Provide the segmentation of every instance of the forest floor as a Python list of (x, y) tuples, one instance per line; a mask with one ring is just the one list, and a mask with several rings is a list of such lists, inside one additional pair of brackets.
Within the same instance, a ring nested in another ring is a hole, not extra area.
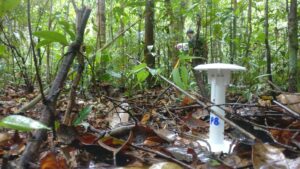
[[(61, 94), (57, 106), (55, 132), (49, 132), (47, 141), (45, 141), (40, 149), (40, 155), (36, 163), (31, 163), (31, 168), (52, 169), (63, 168), (117, 168), (116, 166), (124, 168), (147, 169), (145, 168), (158, 169), (162, 168), (167, 169), (193, 168), (200, 169), (211, 168), (215, 169), (234, 168), (285, 168), (295, 169), (300, 168), (300, 131), (299, 110), (300, 96), (292, 94), (282, 94), (277, 97), (277, 103), (272, 102), (272, 97), (266, 96), (257, 97), (252, 103), (241, 103), (242, 96), (235, 94), (228, 94), (227, 99), (230, 103), (226, 104), (226, 119), (232, 122), (237, 126), (225, 124), (225, 139), (231, 143), (228, 152), (217, 153), (210, 150), (215, 148), (207, 142), (209, 129), (209, 109), (211, 105), (207, 102), (207, 107), (202, 106), (171, 88), (157, 88), (136, 93), (131, 97), (127, 97), (117, 92), (118, 97), (110, 93), (101, 94), (95, 93), (91, 97), (80, 95), (76, 100), (76, 105), (73, 109), (73, 120), (72, 125), (61, 124), (67, 107), (68, 97), (67, 92)], [(31, 137), (31, 132), (20, 132), (8, 129), (1, 129), (0, 136), (0, 152), (2, 168), (16, 165), (25, 149), (26, 143)], [(12, 114), (37, 96), (38, 92), (27, 94), (20, 88), (8, 87), (0, 94), (0, 119)], [(39, 120), (42, 102), (38, 104), (28, 111), (18, 114)], [(241, 127), (256, 138), (254, 140), (249, 138), (236, 127)], [(198, 98), (197, 94), (192, 95)]]

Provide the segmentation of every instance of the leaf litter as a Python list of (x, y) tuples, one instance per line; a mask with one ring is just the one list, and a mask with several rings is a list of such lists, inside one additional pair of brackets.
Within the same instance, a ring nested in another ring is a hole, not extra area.
[[(55, 137), (53, 132), (49, 131), (48, 140), (42, 145), (40, 159), (30, 168), (88, 168), (112, 168), (161, 169), (194, 168), (198, 169), (219, 168), (283, 168), (295, 169), (300, 168), (299, 150), (300, 146), (300, 124), (298, 116), (294, 112), (299, 113), (300, 96), (292, 94), (282, 94), (277, 97), (277, 101), (283, 105), (274, 104), (269, 97), (261, 97), (254, 103), (239, 103), (227, 104), (226, 108), (233, 112), (225, 116), (230, 120), (255, 136), (257, 140), (251, 140), (231, 126), (226, 126), (225, 137), (232, 141), (230, 153), (212, 153), (208, 147), (198, 143), (208, 138), (209, 121), (209, 110), (198, 105), (192, 100), (179, 94), (171, 88), (167, 90), (159, 88), (154, 89), (138, 92), (132, 97), (125, 96), (119, 97), (112, 97), (108, 95), (99, 95), (90, 99), (79, 97), (72, 113), (76, 115), (71, 126), (61, 123), (67, 104), (67, 95), (62, 94), (57, 107), (57, 127), (55, 127)], [(20, 127), (13, 123), (14, 129), (2, 128), (0, 134), (0, 147), (1, 165), (17, 166), (17, 162), (26, 147), (26, 140), (31, 139), (31, 133), (33, 129), (44, 128), (49, 128), (38, 123), (32, 128), (24, 128), (24, 124)], [(0, 98), (0, 114), (2, 123), (8, 117), (29, 118), (39, 120), (39, 104), (32, 109), (20, 114), (14, 114), (20, 107), (34, 98), (39, 93), (28, 95), (21, 89), (9, 87)], [(234, 100), (230, 94), (228, 100)], [(29, 120), (29, 123), (36, 123)]]

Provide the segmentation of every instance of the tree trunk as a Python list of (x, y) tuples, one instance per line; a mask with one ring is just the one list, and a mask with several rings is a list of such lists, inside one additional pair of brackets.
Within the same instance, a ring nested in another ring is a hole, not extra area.
[(297, 0), (291, 0), (290, 8), (289, 12), (288, 23), (288, 44), (289, 64), (289, 84), (288, 91), (291, 92), (297, 92), (297, 70), (298, 72), (297, 64), (298, 62), (297, 61), (298, 41), (298, 35), (297, 30), (298, 32), (298, 27), (297, 22), (298, 24), (297, 15)]
[[(106, 25), (105, 8), (105, 0), (97, 0), (97, 25), (98, 29), (97, 38), (97, 47), (95, 48), (99, 49), (103, 47), (105, 45), (106, 41)], [(99, 74), (103, 75), (104, 74), (105, 74), (106, 69), (107, 65), (106, 61), (103, 61), (103, 59), (100, 59), (100, 65)], [(93, 84), (93, 85), (97, 85), (95, 84), (96, 80), (95, 80), (96, 78), (94, 74), (92, 78)]]
[(232, 2), (231, 6), (233, 6), (232, 8), (233, 16), (232, 27), (231, 31), (232, 29), (231, 36), (231, 51), (230, 62), (231, 64), (234, 63), (234, 59), (236, 58), (236, 42), (237, 26), (237, 18), (236, 14), (237, 6), (237, 0), (232, 0)]
[(105, 0), (97, 0), (97, 24), (98, 28), (97, 41), (97, 49), (101, 48), (106, 42), (106, 24), (105, 7), (106, 5)]
[[(146, 0), (145, 17), (145, 39), (144, 54), (144, 58), (147, 65), (147, 66), (151, 68), (155, 68), (155, 57), (150, 53), (153, 52), (154, 48), (150, 51), (148, 50), (148, 46), (154, 45), (155, 41), (154, 40), (154, 0)], [(150, 87), (153, 83), (153, 78), (149, 76), (148, 80), (148, 85), (150, 85)]]
[[(265, 47), (266, 51), (265, 52), (265, 56), (267, 60), (267, 69), (268, 79), (271, 83), (272, 82), (272, 78), (271, 63), (272, 63), (270, 50), (269, 41), (269, 25), (268, 21), (269, 21), (268, 17), (268, 13), (269, 7), (268, 0), (265, 0), (265, 21), (264, 25), (265, 41)], [(272, 88), (273, 88), (272, 84), (271, 87)]]
[(250, 44), (252, 32), (252, 0), (249, 0), (248, 3), (248, 18), (247, 23), (248, 21), (246, 32), (247, 39), (246, 46), (246, 52), (245, 57), (249, 57), (250, 49)]
[[(50, 56), (51, 52), (50, 49), (51, 45), (49, 45), (51, 44), (47, 45), (46, 52), (46, 78), (48, 83), (52, 82), (51, 81), (51, 75), (50, 60)], [(50, 0), (50, 7), (49, 14), (48, 27), (48, 31), (50, 31), (52, 26), (52, 16), (53, 4), (53, 0)]]
[[(76, 34), (76, 40), (69, 46), (67, 54), (63, 58), (62, 64), (58, 73), (54, 81), (53, 82), (48, 95), (47, 96), (47, 102), (43, 106), (41, 117), (40, 121), (44, 123), (45, 125), (53, 127), (54, 122), (55, 118), (55, 114), (54, 113), (56, 108), (56, 104), (59, 94), (63, 87), (69, 70), (74, 59), (76, 55), (79, 51), (81, 45), (83, 41), (84, 32), (86, 25), (88, 19), (91, 11), (92, 10), (88, 8), (82, 9), (83, 15), (80, 26), (79, 33)], [(41, 145), (47, 138), (47, 130), (38, 130), (34, 135), (34, 139), (28, 142), (25, 150), (21, 157), (20, 162), (20, 168), (29, 168), (29, 164), (39, 155), (39, 149)]]

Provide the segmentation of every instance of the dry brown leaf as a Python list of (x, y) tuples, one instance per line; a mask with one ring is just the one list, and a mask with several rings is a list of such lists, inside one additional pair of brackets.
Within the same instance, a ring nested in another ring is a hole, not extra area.
[(143, 115), (141, 122), (141, 124), (145, 125), (145, 123), (146, 125), (149, 120), (151, 116), (150, 113), (147, 113)]
[(60, 157), (58, 157), (52, 152), (47, 152), (45, 156), (41, 158), (40, 163), (40, 168), (43, 169), (68, 169), (68, 167), (65, 159)]
[(287, 161), (281, 149), (275, 147), (268, 144), (265, 144), (261, 142), (259, 142), (255, 144), (252, 149), (252, 160), (254, 169), (287, 169), (289, 168), (287, 162)]
[(281, 95), (277, 96), (277, 101), (278, 99), (281, 103), (286, 104), (287, 104), (289, 108), (300, 114), (300, 95), (298, 94), (279, 94)]

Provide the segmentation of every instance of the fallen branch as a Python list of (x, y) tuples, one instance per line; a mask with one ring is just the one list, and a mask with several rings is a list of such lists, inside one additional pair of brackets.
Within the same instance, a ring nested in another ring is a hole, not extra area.
[(107, 48), (111, 45), (120, 37), (126, 32), (134, 26), (140, 21), (140, 19), (138, 20), (132, 24), (127, 27), (127, 28), (122, 31), (109, 42), (105, 44), (103, 44), (105, 45), (98, 50), (100, 52)]
[[(42, 100), (42, 95), (40, 92), (40, 94), (35, 97), (35, 98), (25, 105), (23, 106), (14, 113), (20, 114), (18, 113), (24, 113), (32, 108), (38, 103)], [(49, 91), (49, 88), (48, 88), (44, 90), (44, 94), (47, 95)]]

